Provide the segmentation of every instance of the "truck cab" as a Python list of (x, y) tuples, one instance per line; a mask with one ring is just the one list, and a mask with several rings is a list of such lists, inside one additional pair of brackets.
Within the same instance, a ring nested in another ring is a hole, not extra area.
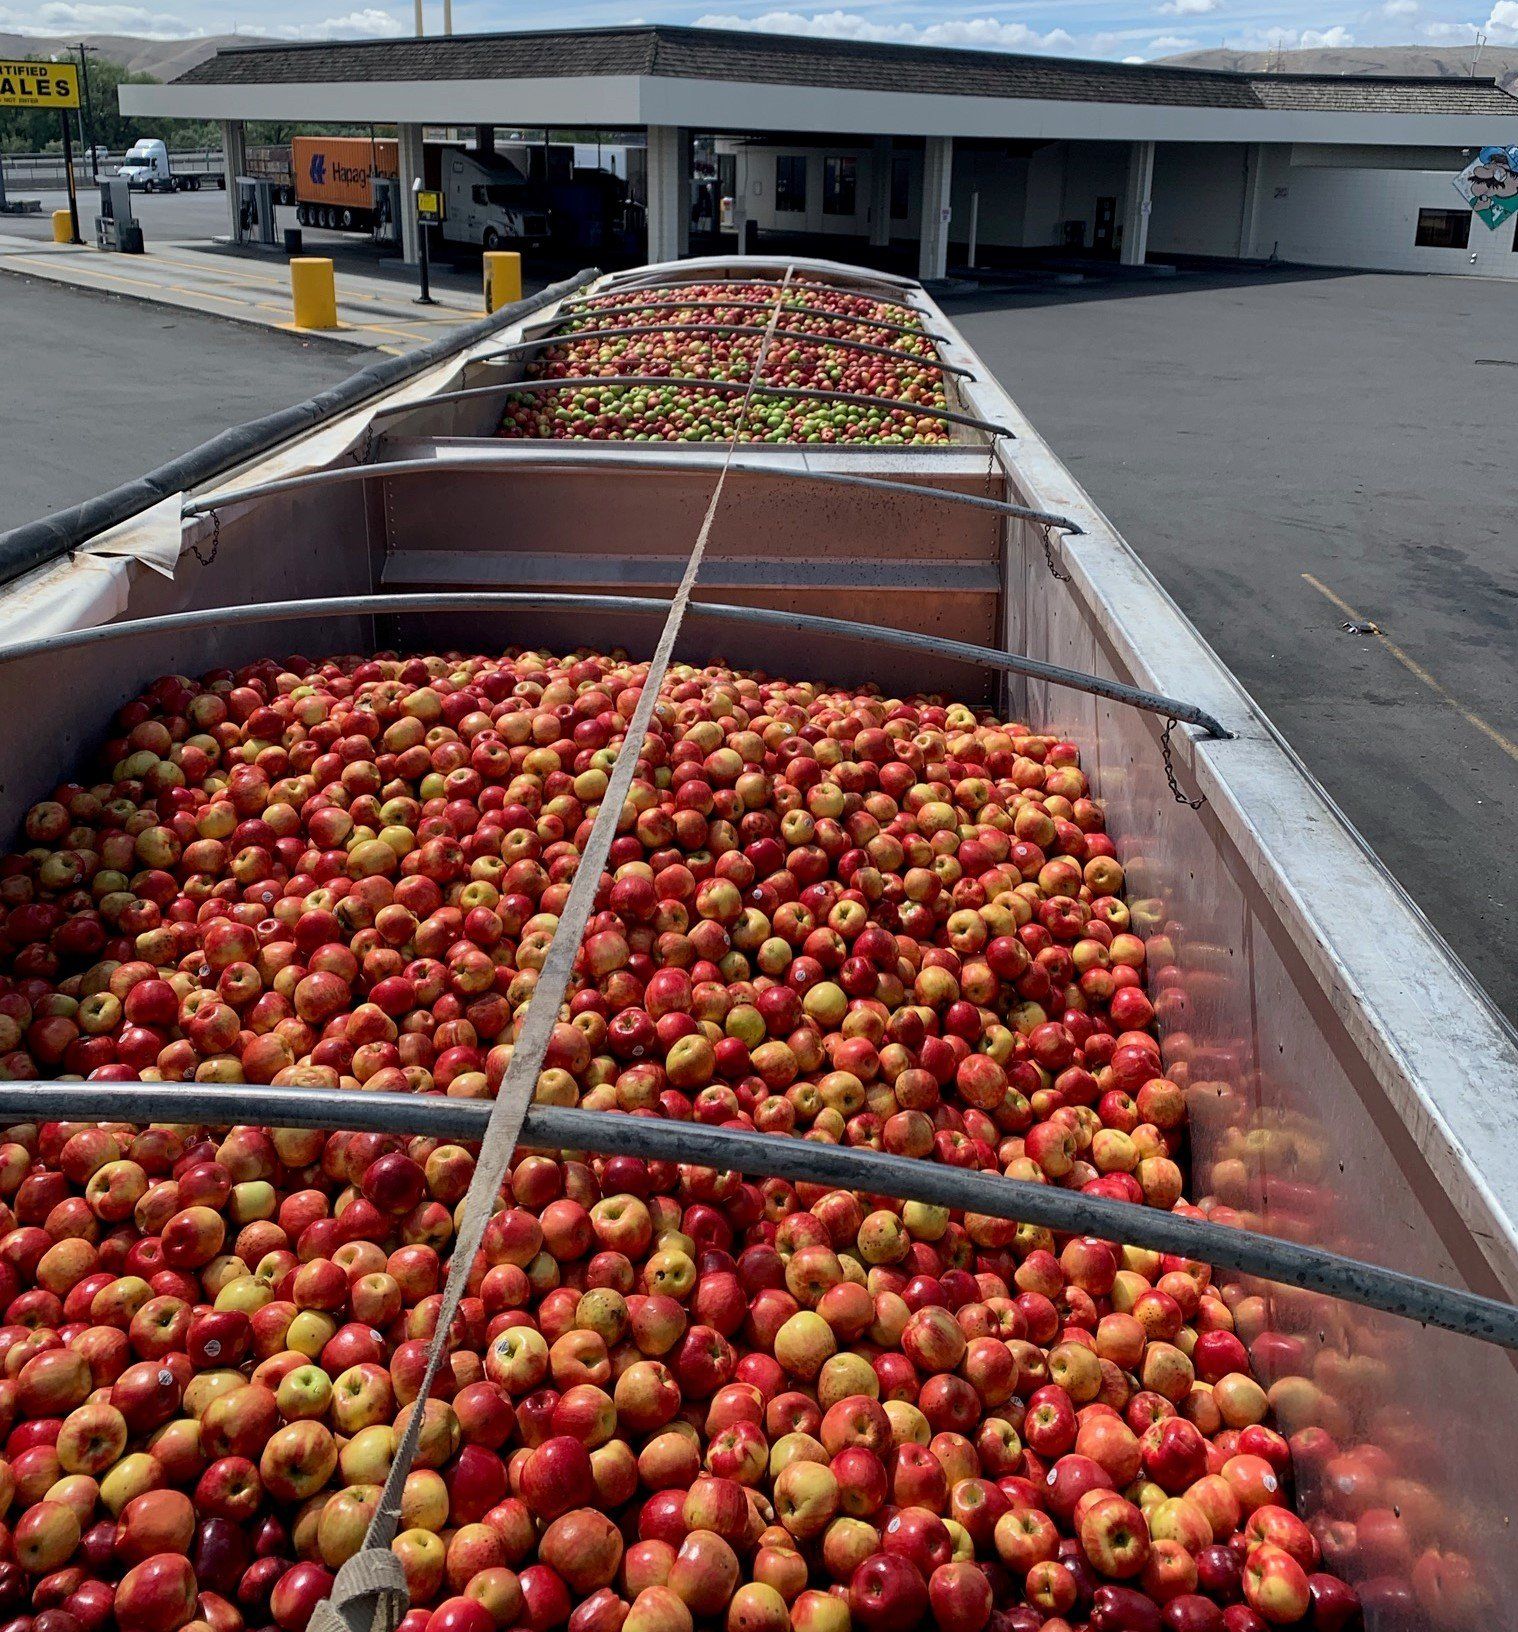
[(139, 139), (125, 154), (117, 173), (127, 179), (132, 189), (149, 191), (172, 190), (173, 185), (167, 149), (163, 141), (155, 139)]
[(443, 233), (447, 241), (493, 249), (506, 246), (542, 247), (549, 237), (550, 222), (540, 194), (514, 164), (499, 156), (478, 157), (464, 152), (448, 152), (444, 158), (443, 169), (447, 197)]

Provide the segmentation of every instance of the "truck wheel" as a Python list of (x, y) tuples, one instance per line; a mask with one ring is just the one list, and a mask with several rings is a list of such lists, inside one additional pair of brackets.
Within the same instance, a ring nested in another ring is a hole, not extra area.
[(498, 249), (503, 241), (501, 234), (495, 228), (486, 228), (482, 238), (482, 247), (487, 251), (493, 251)]
[(200, 179), (197, 177), (190, 177), (187, 182), (188, 190), (192, 192), (198, 192), (200, 188)]
[(343, 230), (351, 230), (354, 224), (354, 212), (350, 209), (342, 209), (340, 219), (340, 225)]

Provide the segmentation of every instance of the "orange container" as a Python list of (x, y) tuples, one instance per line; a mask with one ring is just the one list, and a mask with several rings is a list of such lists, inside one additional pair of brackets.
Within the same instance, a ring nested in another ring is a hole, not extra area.
[(398, 174), (397, 142), (392, 139), (372, 139), (365, 137), (297, 136), (291, 145), (295, 197), (300, 202), (369, 209), (373, 203), (371, 184), (375, 176), (393, 178)]

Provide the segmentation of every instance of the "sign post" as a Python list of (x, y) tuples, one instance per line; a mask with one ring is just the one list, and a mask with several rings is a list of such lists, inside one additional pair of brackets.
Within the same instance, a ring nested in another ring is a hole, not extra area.
[(77, 246), (83, 243), (79, 228), (78, 204), (73, 162), (73, 151), (69, 116), (66, 110), (59, 113), (62, 136), (66, 180), (68, 193), (71, 234), (70, 243)]
[(441, 190), (424, 189), (419, 178), (412, 184), (417, 209), (420, 292), (415, 304), (436, 304), (430, 294), (430, 272), (429, 243), (431, 227), (442, 223), (445, 217), (444, 200)]
[(68, 114), (80, 107), (78, 71), (72, 63), (19, 60), (0, 60), (0, 108), (19, 108), (34, 111), (57, 110), (59, 114), (69, 201), (72, 244), (81, 244), (72, 156), (72, 139)]

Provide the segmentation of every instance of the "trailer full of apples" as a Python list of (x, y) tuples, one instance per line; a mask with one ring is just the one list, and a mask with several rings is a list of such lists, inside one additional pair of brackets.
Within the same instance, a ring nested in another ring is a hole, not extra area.
[[(628, 295), (606, 294), (585, 301), (557, 344), (535, 355), (528, 377), (566, 380), (562, 390), (509, 395), (500, 432), (505, 437), (704, 441), (752, 441), (858, 444), (943, 444), (949, 440), (948, 423), (918, 410), (947, 406), (933, 343), (914, 313), (823, 284), (794, 281), (790, 284), (692, 284), (678, 296), (651, 293), (641, 305)], [(745, 415), (742, 393), (680, 385), (606, 386), (593, 383), (598, 376), (699, 379), (747, 384), (755, 363), (777, 300), (782, 314), (760, 370), (759, 383), (789, 388), (783, 397), (756, 390)], [(810, 388), (878, 398), (899, 406), (856, 405), (790, 393)], [(643, 329), (667, 324), (666, 333), (606, 336), (606, 330)], [(856, 341), (882, 350), (866, 351), (836, 341)], [(576, 342), (575, 330), (603, 336)], [(690, 332), (706, 324), (719, 332)]]
[[(1292, 1452), (1250, 1367), (1264, 1306), (1193, 1261), (889, 1198), (619, 1156), (519, 1152), (429, 1402), (395, 1545), (411, 1590), (407, 1632), (987, 1632), (1242, 1632), (1355, 1625), (1359, 1607), (1291, 1506)], [(885, 1150), (1162, 1208), (1183, 1207), (1186, 1096), (1163, 1072), (1121, 865), (1072, 743), (956, 704), (843, 691), (709, 667), (671, 670), (536, 1093), (541, 1102)], [(117, 716), (94, 774), (35, 806), (0, 872), (0, 1075), (364, 1088), (485, 1100), (498, 1088), (644, 672), (615, 655), (512, 653), (280, 663), (154, 683)], [(300, 1632), (361, 1539), (419, 1385), (473, 1155), (433, 1139), (243, 1126), (228, 1130), (104, 1123), (11, 1127), (0, 1145), (0, 1621), (3, 1632)]]

